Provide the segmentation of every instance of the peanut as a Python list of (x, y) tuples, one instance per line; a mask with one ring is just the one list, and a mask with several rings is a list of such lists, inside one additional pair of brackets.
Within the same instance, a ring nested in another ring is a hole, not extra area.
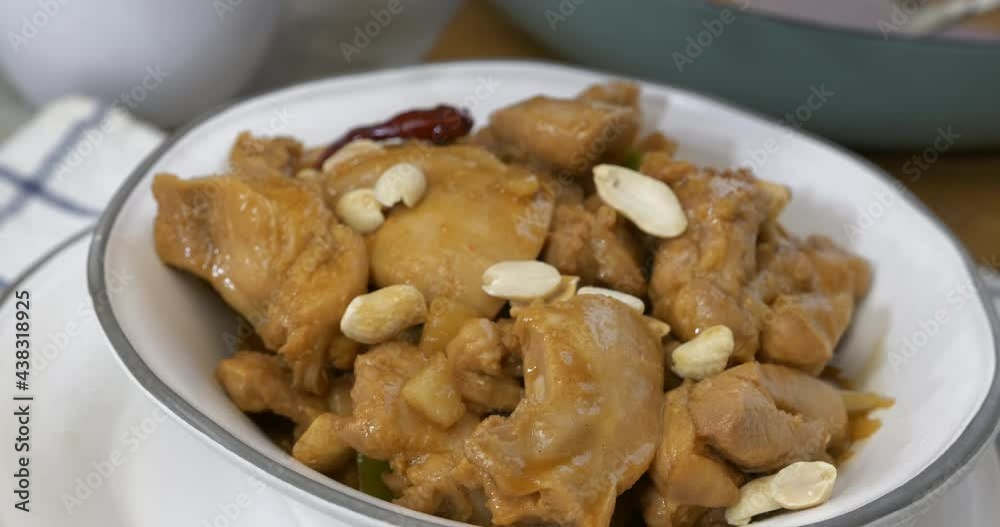
[(427, 308), (424, 297), (418, 289), (409, 285), (392, 285), (354, 298), (348, 306), (340, 323), (342, 333), (353, 340), (366, 344), (376, 344), (390, 340), (409, 327), (422, 323), (426, 320)]

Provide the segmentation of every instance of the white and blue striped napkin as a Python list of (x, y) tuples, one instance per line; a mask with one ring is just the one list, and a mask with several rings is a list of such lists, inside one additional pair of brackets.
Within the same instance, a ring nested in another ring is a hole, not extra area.
[(114, 192), (138, 163), (164, 139), (163, 132), (136, 119), (119, 107), (112, 107), (87, 97), (68, 97), (51, 102), (0, 146), (0, 291), (25, 268), (67, 237), (94, 223)]

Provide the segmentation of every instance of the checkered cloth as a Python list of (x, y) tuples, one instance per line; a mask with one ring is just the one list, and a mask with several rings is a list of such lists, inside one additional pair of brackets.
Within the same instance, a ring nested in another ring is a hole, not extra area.
[(0, 291), (25, 268), (58, 243), (94, 222), (114, 192), (137, 164), (163, 140), (163, 132), (134, 118), (124, 111), (85, 97), (66, 97), (50, 103), (0, 147)]

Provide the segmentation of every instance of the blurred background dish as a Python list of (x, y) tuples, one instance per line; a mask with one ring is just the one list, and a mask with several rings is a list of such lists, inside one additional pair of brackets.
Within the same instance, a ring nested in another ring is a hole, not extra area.
[(92, 0), (88, 2), (55, 0), (48, 2), (4, 2), (0, 8), (0, 29), (9, 42), (0, 49), (0, 59), (11, 81), (25, 99), (36, 106), (68, 93), (93, 95), (109, 103), (118, 102), (123, 108), (155, 123), (166, 126), (177, 125), (238, 93), (253, 76), (272, 43), (279, 20), (281, 3), (268, 0), (222, 0), (215, 2), (200, 0), (176, 0), (169, 2), (150, 0)]
[[(120, 101), (125, 109), (159, 126), (174, 127), (237, 95), (333, 74), (414, 63), (430, 48), (459, 5), (459, 0), (407, 0), (391, 13), (387, 2), (374, 3), (363, 0), (176, 0), (169, 2), (154, 0), (50, 0), (39, 2), (3, 2), (0, 6), (0, 32), (8, 42), (0, 48), (0, 62), (14, 90), (35, 107), (68, 93), (94, 96), (110, 103)], [(0, 138), (31, 114), (0, 80)]]
[[(283, 0), (285, 11), (276, 41), (251, 88), (258, 91), (334, 74), (405, 65), (419, 62), (436, 41), (439, 33), (451, 19), (462, 2), (458, 0), (406, 0), (393, 3), (387, 0)], [(397, 7), (390, 11), (390, 5)]]
[(749, 4), (744, 0), (715, 0), (719, 4), (731, 4), (744, 7), (748, 10), (837, 28), (846, 28), (882, 34), (883, 30), (908, 34), (931, 36), (946, 39), (976, 39), (981, 40), (1000, 39), (1000, 12), (995, 11), (1000, 4), (999, 0), (859, 0), (836, 2), (820, 0), (754, 0)]
[[(731, 0), (726, 6), (691, 0), (642, 1), (640, 7), (609, 2), (573, 0), (493, 0), (492, 4), (543, 44), (570, 60), (640, 78), (652, 79), (722, 97), (786, 121), (793, 127), (803, 126), (852, 147), (871, 149), (923, 148), (939, 134), (938, 129), (950, 127), (962, 136), (961, 150), (1000, 146), (1000, 105), (996, 101), (996, 86), (1000, 84), (1000, 22), (976, 22), (943, 36), (913, 38), (905, 34), (906, 23), (913, 15), (894, 11), (891, 0), (857, 0), (850, 2), (808, 2)], [(816, 103), (815, 90), (828, 94), (826, 100)], [(918, 5), (929, 0), (909, 0)]]

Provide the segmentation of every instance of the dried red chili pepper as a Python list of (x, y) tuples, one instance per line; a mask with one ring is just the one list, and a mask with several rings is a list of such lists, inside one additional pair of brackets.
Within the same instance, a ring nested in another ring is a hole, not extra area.
[(395, 138), (428, 140), (440, 145), (451, 142), (468, 134), (473, 125), (473, 119), (466, 110), (446, 105), (441, 105), (428, 109), (417, 109), (398, 114), (381, 123), (355, 128), (349, 131), (325, 150), (317, 162), (317, 168), (338, 150), (352, 141), (365, 138), (377, 141)]

